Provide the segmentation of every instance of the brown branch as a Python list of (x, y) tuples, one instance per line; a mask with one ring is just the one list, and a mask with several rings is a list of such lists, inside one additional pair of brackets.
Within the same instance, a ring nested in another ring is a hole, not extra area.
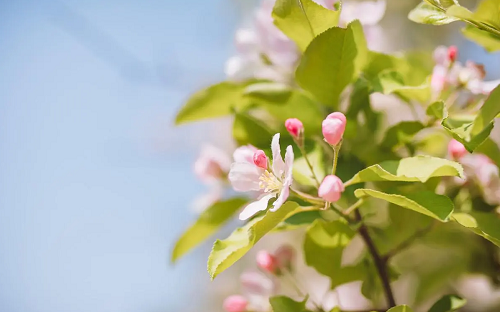
[[(387, 264), (384, 260), (380, 255), (372, 239), (369, 234), (368, 229), (364, 223), (361, 223), (359, 230), (358, 230), (366, 245), (374, 261), (378, 274), (383, 286), (384, 292), (389, 308), (396, 306), (394, 296), (391, 288), (390, 281), (387, 269)], [(358, 209), (355, 212), (357, 220), (361, 222), (362, 217)]]

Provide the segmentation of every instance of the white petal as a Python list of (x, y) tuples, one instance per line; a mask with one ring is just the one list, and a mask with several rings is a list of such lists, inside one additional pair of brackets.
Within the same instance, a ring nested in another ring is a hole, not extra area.
[(269, 210), (273, 212), (279, 209), (284, 203), (287, 199), (289, 195), (289, 186), (291, 185), (285, 184), (284, 184), (280, 194), (276, 200), (273, 204), (273, 207)]
[(260, 177), (263, 172), (264, 171), (253, 164), (243, 162), (232, 163), (228, 177), (234, 189), (237, 191), (245, 192), (250, 191), (256, 191), (260, 189), (259, 187)]
[(344, 2), (342, 5), (341, 21), (344, 23), (348, 23), (356, 19), (360, 21), (362, 25), (366, 26), (375, 25), (381, 20), (385, 13), (386, 7), (386, 0), (378, 0), (376, 1), (348, 2)]
[(242, 212), (240, 213), (239, 218), (241, 220), (246, 220), (260, 211), (266, 210), (270, 199), (276, 196), (276, 194), (275, 193), (271, 193), (266, 195), (262, 197), (257, 201), (253, 202), (246, 206)]
[(293, 168), (294, 154), (292, 146), (289, 145), (286, 150), (285, 159), (285, 175), (284, 179), (289, 182), (286, 183), (291, 184), (292, 178)]
[(482, 93), (484, 94), (488, 94), (495, 88), (500, 84), (500, 80), (493, 80), (495, 81), (491, 81), (483, 82), (482, 85)]
[(241, 146), (236, 149), (233, 154), (234, 161), (237, 162), (245, 162), (253, 164), (253, 156), (254, 154), (257, 150), (258, 149), (251, 145), (244, 145), (246, 146)]
[(444, 66), (448, 65), (448, 49), (446, 46), (442, 45), (436, 48), (433, 53), (434, 62), (438, 65), (440, 65)]
[(280, 134), (278, 133), (273, 136), (273, 137), (271, 145), (273, 161), (272, 165), (274, 174), (278, 177), (281, 177), (284, 172), (285, 168), (285, 165), (283, 160), (281, 156), (280, 143), (279, 144)]

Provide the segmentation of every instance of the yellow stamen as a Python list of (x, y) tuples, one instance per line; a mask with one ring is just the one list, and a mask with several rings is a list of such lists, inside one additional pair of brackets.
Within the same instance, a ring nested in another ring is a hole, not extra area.
[(277, 179), (275, 175), (267, 170), (266, 169), (262, 175), (261, 174), (260, 180), (259, 187), (265, 191), (266, 192), (277, 191), (281, 189), (282, 187), (282, 183)]

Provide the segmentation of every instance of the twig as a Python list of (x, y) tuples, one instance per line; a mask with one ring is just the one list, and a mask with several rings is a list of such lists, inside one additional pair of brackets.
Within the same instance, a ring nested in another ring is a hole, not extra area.
[(316, 183), (316, 187), (319, 187), (320, 183), (320, 182), (316, 175), (314, 171), (314, 169), (308, 158), (307, 154), (303, 145), (301, 145), (297, 144), (308, 166), (312, 174), (312, 176)]
[[(379, 253), (373, 241), (370, 236), (367, 228), (365, 224), (361, 222), (361, 225), (358, 230), (366, 245), (374, 261), (380, 280), (381, 280), (387, 302), (390, 308), (396, 306), (394, 296), (391, 287), (389, 277), (387, 270), (387, 263), (382, 258)], [(359, 210), (355, 210), (356, 219), (360, 221), (363, 219)]]

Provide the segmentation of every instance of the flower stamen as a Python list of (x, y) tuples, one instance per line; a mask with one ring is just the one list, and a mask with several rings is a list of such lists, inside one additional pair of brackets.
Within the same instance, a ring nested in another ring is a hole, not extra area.
[(260, 177), (259, 187), (265, 191), (266, 192), (272, 192), (277, 191), (281, 189), (283, 185), (282, 182), (279, 181), (275, 175), (267, 170), (265, 170), (263, 174)]

